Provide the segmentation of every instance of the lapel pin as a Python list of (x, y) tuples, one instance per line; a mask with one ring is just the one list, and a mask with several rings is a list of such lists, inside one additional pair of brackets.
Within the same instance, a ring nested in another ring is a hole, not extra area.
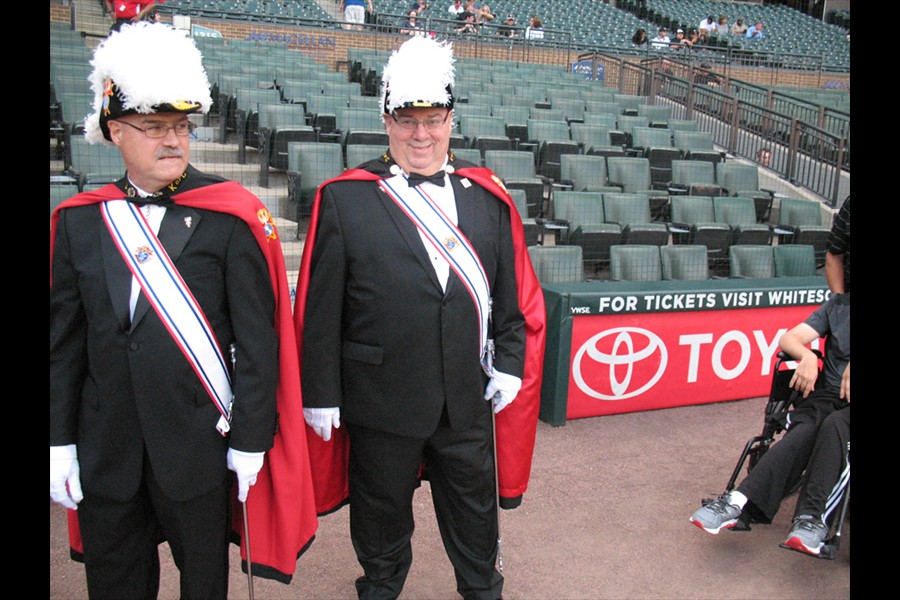
[(190, 228), (192, 224), (192, 217), (190, 216), (188, 216), (184, 218), (184, 223), (187, 228)]

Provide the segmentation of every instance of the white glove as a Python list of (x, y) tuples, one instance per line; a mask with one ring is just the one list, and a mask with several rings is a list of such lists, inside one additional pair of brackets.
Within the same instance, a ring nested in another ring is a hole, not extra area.
[(492, 368), (492, 375), (487, 385), (484, 397), (487, 400), (493, 400), (493, 413), (498, 413), (511, 403), (516, 397), (522, 385), (522, 380), (518, 377), (500, 372)]
[(227, 467), (236, 473), (238, 482), (238, 499), (241, 503), (246, 501), (250, 486), (256, 483), (258, 473), (263, 465), (265, 452), (244, 452), (229, 448), (227, 454)]
[(55, 501), (70, 509), (76, 510), (79, 502), (83, 499), (83, 495), (80, 480), (80, 470), (77, 458), (77, 451), (75, 443), (64, 446), (50, 446), (50, 497)]
[(336, 429), (340, 427), (340, 407), (332, 407), (330, 408), (304, 408), (303, 411), (306, 423), (326, 442), (330, 440), (332, 436), (332, 427)]

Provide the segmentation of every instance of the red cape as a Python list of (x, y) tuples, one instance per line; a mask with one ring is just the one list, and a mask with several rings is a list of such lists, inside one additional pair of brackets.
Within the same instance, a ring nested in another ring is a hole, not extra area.
[[(297, 559), (311, 543), (318, 530), (305, 428), (302, 412), (298, 359), (284, 258), (277, 232), (268, 212), (259, 200), (236, 182), (227, 181), (193, 189), (172, 195), (176, 204), (234, 215), (247, 223), (266, 258), (276, 303), (275, 325), (279, 338), (279, 379), (277, 391), (278, 430), (255, 484), (250, 490), (247, 504), (250, 526), (252, 569), (254, 575), (289, 583), (296, 568)], [(52, 285), (52, 255), (59, 210), (123, 198), (124, 194), (114, 183), (95, 191), (79, 194), (60, 205), (51, 216), (50, 248)], [(242, 566), (246, 572), (246, 545), (243, 539), (243, 513), (234, 485), (232, 539), (241, 546)], [(76, 511), (68, 510), (70, 542), (73, 556), (81, 556), (82, 546)]]
[[(514, 203), (499, 178), (491, 170), (481, 167), (456, 168), (456, 174), (474, 181), (508, 205), (510, 210), (519, 301), (526, 324), (526, 356), (522, 387), (514, 402), (496, 416), (498, 478), (501, 503), (506, 508), (516, 506), (527, 488), (532, 462), (540, 404), (540, 394), (546, 330), (546, 316), (542, 290), (532, 267), (525, 242), (522, 222)], [(347, 502), (349, 491), (347, 472), (349, 445), (345, 427), (334, 430), (331, 442), (325, 442), (310, 429), (307, 433), (315, 490), (317, 511), (322, 514), (335, 510)], [(320, 187), (313, 204), (309, 230), (303, 252), (297, 287), (294, 312), (298, 346), (301, 342), (313, 247), (316, 235), (322, 188), (333, 182), (350, 180), (377, 181), (383, 177), (362, 169), (351, 169), (340, 176), (326, 182)]]

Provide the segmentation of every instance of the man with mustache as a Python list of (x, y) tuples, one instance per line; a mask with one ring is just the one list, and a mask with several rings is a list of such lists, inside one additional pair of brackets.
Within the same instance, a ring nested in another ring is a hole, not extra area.
[[(70, 543), (85, 563), (88, 592), (92, 598), (156, 598), (159, 586), (158, 542), (167, 540), (181, 574), (181, 598), (227, 598), (229, 533), (248, 513), (254, 526), (253, 572), (289, 582), (299, 553), (311, 540), (316, 528), (301, 407), (289, 292), (281, 248), (272, 218), (260, 201), (237, 183), (197, 171), (189, 163), (192, 123), (187, 115), (207, 112), (212, 101), (200, 54), (190, 37), (164, 24), (139, 23), (113, 33), (94, 52), (92, 79), (95, 112), (85, 119), (87, 141), (116, 145), (124, 160), (126, 176), (100, 190), (79, 194), (62, 204), (51, 218), (50, 346), (50, 497), (69, 509)], [(270, 528), (277, 531), (282, 554), (272, 548)], [(278, 510), (278, 502), (290, 503), (290, 511)]]

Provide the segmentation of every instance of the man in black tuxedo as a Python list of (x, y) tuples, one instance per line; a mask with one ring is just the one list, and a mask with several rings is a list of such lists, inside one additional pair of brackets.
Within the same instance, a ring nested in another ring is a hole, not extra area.
[[(238, 185), (197, 171), (189, 165), (189, 113), (207, 111), (211, 103), (207, 78), (193, 40), (164, 25), (139, 24), (112, 34), (95, 52), (93, 76), (97, 112), (86, 120), (88, 141), (111, 143), (120, 149), (128, 173), (118, 183), (69, 199), (54, 215), (51, 226), (50, 343), (50, 496), (75, 512), (91, 598), (154, 598), (158, 590), (160, 534), (168, 540), (181, 575), (182, 598), (227, 598), (231, 506), (229, 468), (237, 474), (239, 500), (245, 501), (275, 436), (279, 359), (276, 301), (280, 284), (270, 266), (281, 251), (272, 224), (259, 200)], [(147, 242), (134, 245), (135, 236), (144, 234)], [(228, 348), (235, 347), (234, 373)], [(176, 313), (194, 311), (193, 318)]]
[(506, 191), (489, 192), (474, 178), (482, 169), (455, 159), (449, 149), (453, 112), (451, 48), (427, 38), (413, 38), (394, 53), (384, 71), (382, 107), (390, 147), (383, 155), (321, 188), (310, 231), (308, 293), (303, 282), (298, 285), (298, 309), (302, 311), (302, 386), (307, 424), (325, 441), (343, 433), (332, 429), (345, 425), (349, 441), (350, 536), (365, 574), (356, 581), (359, 598), (396, 598), (402, 590), (412, 559), (410, 540), (413, 530), (412, 498), (424, 461), (444, 546), (455, 570), (458, 592), (466, 598), (496, 599), (501, 593), (503, 580), (496, 568), (498, 529), (491, 417), (515, 399), (522, 381), (525, 358), (525, 322), (517, 294), (514, 237), (509, 205), (498, 197)]

